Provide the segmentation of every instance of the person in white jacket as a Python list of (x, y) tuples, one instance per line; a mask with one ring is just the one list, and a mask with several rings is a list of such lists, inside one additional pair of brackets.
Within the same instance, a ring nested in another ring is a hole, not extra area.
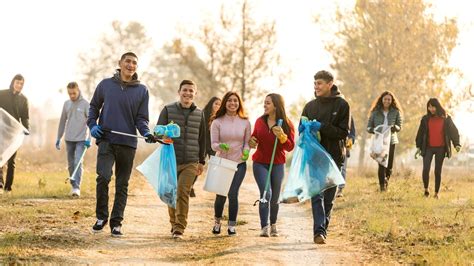
[(56, 149), (60, 150), (61, 139), (63, 135), (66, 143), (69, 176), (71, 176), (74, 170), (78, 164), (81, 164), (70, 182), (72, 187), (71, 194), (74, 197), (79, 197), (83, 166), (82, 168), (81, 156), (86, 148), (90, 147), (90, 138), (86, 123), (88, 115), (89, 106), (89, 102), (82, 97), (78, 84), (75, 82), (70, 82), (67, 86), (67, 91), (70, 99), (64, 102), (61, 117), (59, 123), (56, 144)]

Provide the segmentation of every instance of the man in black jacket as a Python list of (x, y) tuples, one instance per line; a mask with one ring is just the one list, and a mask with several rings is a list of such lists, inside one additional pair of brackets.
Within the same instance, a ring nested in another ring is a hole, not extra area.
[[(323, 70), (316, 73), (314, 77), (314, 86), (316, 99), (307, 103), (303, 110), (302, 115), (311, 120), (315, 119), (320, 122), (320, 127), (313, 130), (320, 132), (320, 143), (332, 157), (338, 167), (341, 168), (344, 162), (345, 154), (345, 140), (349, 134), (350, 126), (350, 109), (348, 104), (343, 98), (336, 85), (333, 84), (334, 79), (331, 73)], [(314, 241), (317, 244), (325, 244), (332, 206), (337, 189), (337, 185), (326, 190), (312, 198), (313, 225)], [(304, 130), (303, 125), (300, 123), (299, 132)]]
[[(23, 88), (24, 82), (24, 77), (20, 74), (18, 74), (13, 77), (8, 90), (4, 90), (0, 91), (0, 108), (2, 108), (11, 115), (17, 120), (29, 131), (29, 121), (28, 100), (21, 92)], [(6, 181), (4, 185), (3, 178), (3, 166), (0, 170), (0, 189), (4, 189), (6, 191), (11, 191), (14, 177), (15, 164), (16, 152), (8, 160), (7, 168), (7, 172)], [(30, 133), (26, 132), (24, 133), (27, 135)]]

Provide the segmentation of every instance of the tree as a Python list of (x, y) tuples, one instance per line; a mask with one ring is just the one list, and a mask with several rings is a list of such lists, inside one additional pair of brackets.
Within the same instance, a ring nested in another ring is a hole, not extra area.
[(117, 21), (112, 21), (112, 32), (108, 34), (104, 34), (100, 39), (98, 43), (98, 49), (91, 52), (86, 52), (79, 54), (79, 60), (80, 70), (82, 74), (82, 82), (85, 87), (82, 92), (91, 95), (100, 81), (107, 77), (111, 77), (114, 73), (114, 67), (118, 67), (118, 62), (122, 54), (129, 51), (136, 53), (139, 58), (143, 57), (147, 50), (152, 44), (151, 39), (147, 36), (145, 28), (141, 23), (131, 21), (127, 24)]
[(448, 64), (451, 51), (455, 47), (458, 34), (457, 22), (453, 19), (445, 19), (441, 22), (435, 21), (432, 14), (427, 13), (428, 5), (421, 0), (358, 0), (353, 11), (349, 13), (337, 12), (336, 19), (340, 28), (336, 35), (336, 39), (327, 44), (326, 49), (331, 52), (334, 59), (333, 69), (337, 70), (338, 78), (343, 82), (343, 91), (351, 106), (352, 114), (357, 125), (360, 142), (359, 166), (363, 166), (363, 161), (365, 157), (365, 146), (367, 137), (366, 126), (370, 103), (385, 90), (390, 90), (398, 97), (404, 109), (404, 129), (399, 133), (400, 143), (399, 149), (404, 150), (413, 145), (420, 117), (426, 110), (427, 98), (436, 97), (447, 100), (450, 94), (445, 81), (446, 77), (455, 71)]
[[(281, 58), (274, 48), (276, 41), (275, 21), (258, 23), (252, 16), (252, 9), (246, 0), (240, 6), (237, 19), (227, 14), (222, 5), (218, 21), (208, 20), (202, 24), (198, 34), (185, 34), (191, 38), (178, 38), (166, 46), (172, 49), (173, 54), (179, 58), (179, 65), (186, 70), (181, 73), (187, 73), (198, 81), (199, 92), (203, 97), (199, 97), (199, 101), (206, 101), (210, 96), (223, 93), (232, 90), (238, 91), (244, 100), (249, 101), (251, 97), (261, 95), (265, 90), (261, 83), (265, 79), (266, 84), (272, 82), (281, 86), (282, 75), (274, 75), (275, 70), (274, 66), (278, 66)], [(278, 76), (277, 81), (270, 77)], [(160, 64), (153, 64), (161, 68)], [(176, 86), (177, 79), (172, 86)], [(162, 72), (159, 68), (156, 72)]]

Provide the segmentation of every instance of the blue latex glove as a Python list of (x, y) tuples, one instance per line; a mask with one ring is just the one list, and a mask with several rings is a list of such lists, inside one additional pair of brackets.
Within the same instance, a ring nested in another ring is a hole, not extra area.
[(311, 131), (315, 134), (319, 131), (321, 127), (321, 123), (315, 119), (316, 120), (311, 121), (310, 128)]
[(84, 145), (86, 148), (90, 148), (91, 146), (91, 141), (92, 140), (89, 139), (85, 140)]
[(148, 143), (156, 143), (157, 141), (156, 137), (152, 134), (149, 132), (148, 132), (144, 134), (144, 137), (146, 137), (146, 140), (144, 140)]
[(305, 127), (303, 123), (300, 123), (299, 127), (298, 125), (298, 131), (300, 135), (303, 131), (304, 131)]
[(99, 125), (95, 125), (90, 131), (92, 136), (97, 139), (102, 137), (103, 132), (100, 126)]
[(55, 144), (57, 150), (60, 150), (60, 139), (57, 139), (56, 143)]

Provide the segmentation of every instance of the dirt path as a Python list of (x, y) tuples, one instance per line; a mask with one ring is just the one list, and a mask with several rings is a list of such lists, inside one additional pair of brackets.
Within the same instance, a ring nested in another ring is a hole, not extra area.
[(196, 184), (198, 198), (191, 198), (189, 224), (183, 240), (173, 240), (169, 232), (170, 228), (166, 206), (158, 198), (142, 177), (137, 174), (132, 179), (132, 186), (126, 211), (123, 229), (126, 236), (119, 239), (111, 238), (108, 232), (94, 235), (88, 231), (94, 220), (90, 218), (81, 218), (78, 227), (64, 233), (74, 234), (85, 240), (85, 244), (73, 249), (53, 249), (45, 250), (43, 255), (64, 259), (72, 263), (99, 264), (117, 263), (122, 264), (170, 264), (174, 263), (187, 264), (208, 264), (212, 263), (227, 264), (300, 264), (310, 265), (325, 264), (361, 264), (366, 260), (361, 250), (348, 243), (343, 237), (343, 233), (336, 230), (331, 231), (328, 245), (315, 245), (312, 241), (312, 220), (309, 205), (281, 205), (278, 224), (282, 236), (275, 238), (258, 238), (259, 230), (258, 208), (251, 205), (258, 197), (258, 191), (251, 174), (247, 175), (246, 180), (240, 190), (240, 207), (238, 220), (245, 224), (237, 226), (238, 235), (234, 237), (227, 237), (225, 225), (221, 236), (212, 235), (214, 195), (202, 190), (203, 177)]

